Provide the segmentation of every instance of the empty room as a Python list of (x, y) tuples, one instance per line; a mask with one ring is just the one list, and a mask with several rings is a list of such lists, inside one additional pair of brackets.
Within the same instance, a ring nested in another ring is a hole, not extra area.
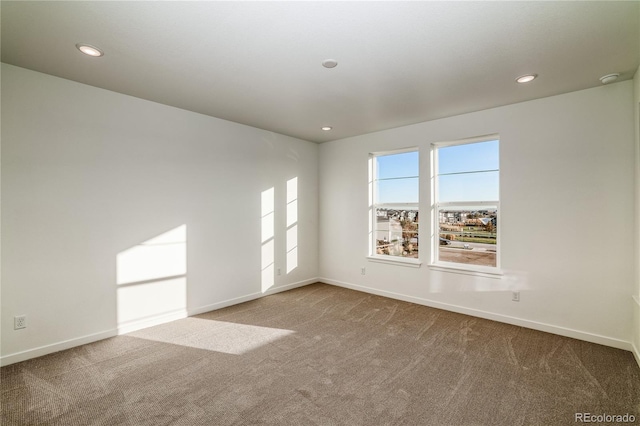
[(640, 424), (640, 2), (421, 2), (195, 2), (1, 1), (1, 176), (0, 424), (7, 425), (502, 425)]

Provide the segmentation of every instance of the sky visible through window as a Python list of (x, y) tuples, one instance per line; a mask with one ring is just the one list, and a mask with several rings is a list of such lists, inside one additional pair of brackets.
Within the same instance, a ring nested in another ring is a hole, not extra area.
[(418, 182), (419, 170), (418, 151), (382, 156), (377, 158), (378, 199), (377, 203), (418, 203)]
[[(499, 199), (498, 183), (499, 171), (499, 140), (459, 145), (439, 148), (438, 153), (439, 193), (441, 202), (464, 201), (494, 201)], [(377, 157), (378, 203), (418, 203), (418, 180), (419, 170), (418, 151)]]
[(438, 148), (438, 202), (469, 201), (495, 201), (499, 199), (499, 140), (485, 142), (465, 144)]

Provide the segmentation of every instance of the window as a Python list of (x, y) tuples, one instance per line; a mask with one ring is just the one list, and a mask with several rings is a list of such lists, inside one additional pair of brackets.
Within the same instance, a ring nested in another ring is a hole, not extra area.
[(434, 144), (432, 152), (435, 202), (434, 209), (434, 224), (437, 236), (434, 240), (434, 265), (451, 266), (480, 271), (499, 267), (499, 140), (495, 137), (447, 143)]
[(393, 259), (405, 258), (410, 259), (418, 259), (419, 249), (418, 225), (419, 221), (418, 201), (419, 187), (419, 163), (417, 150), (404, 150), (390, 153), (372, 155), (371, 160), (371, 215), (371, 252), (374, 257)]

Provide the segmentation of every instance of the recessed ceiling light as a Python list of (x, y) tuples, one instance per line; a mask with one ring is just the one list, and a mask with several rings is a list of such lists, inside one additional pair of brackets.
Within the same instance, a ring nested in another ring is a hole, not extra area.
[(330, 126), (323, 126), (321, 129), (324, 131), (328, 131), (332, 130), (332, 127)]
[(81, 52), (89, 56), (96, 57), (100, 57), (104, 55), (104, 52), (100, 49), (94, 46), (82, 43), (80, 43), (76, 44), (76, 46)]
[(533, 81), (536, 77), (537, 79), (537, 74), (526, 74), (528, 75), (523, 75), (515, 79), (519, 83), (527, 83)]
[(327, 59), (322, 62), (322, 65), (326, 68), (333, 68), (337, 66), (338, 64), (339, 63), (335, 60), (333, 59)]
[(621, 74), (617, 73), (612, 73), (614, 74), (609, 74), (604, 76), (600, 78), (600, 80), (603, 84), (607, 84), (612, 82), (616, 80), (619, 76)]

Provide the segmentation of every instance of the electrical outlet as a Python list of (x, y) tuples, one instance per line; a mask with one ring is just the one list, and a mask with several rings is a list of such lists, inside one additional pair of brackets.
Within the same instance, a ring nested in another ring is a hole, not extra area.
[(16, 330), (26, 328), (26, 315), (22, 315), (20, 316), (15, 316), (14, 319), (14, 329)]
[(361, 275), (366, 275), (366, 270), (363, 266), (361, 269)]
[(520, 292), (518, 291), (513, 291), (512, 294), (512, 301), (519, 302), (520, 300)]
[(277, 268), (277, 275), (280, 276), (281, 274), (281, 268)]

